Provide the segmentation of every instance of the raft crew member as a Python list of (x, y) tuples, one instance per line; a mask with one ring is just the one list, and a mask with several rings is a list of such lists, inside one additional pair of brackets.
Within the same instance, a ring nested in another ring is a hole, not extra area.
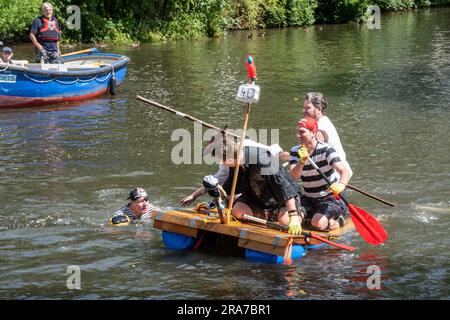
[(159, 209), (155, 206), (149, 202), (148, 193), (142, 188), (136, 188), (131, 190), (128, 198), (130, 201), (127, 205), (123, 206), (120, 210), (116, 212), (115, 216), (110, 219), (110, 225), (127, 225), (138, 220), (138, 219), (145, 222), (150, 222), (155, 214)]
[(349, 172), (349, 179), (354, 174), (346, 158), (346, 154), (342, 146), (339, 136), (335, 127), (326, 114), (327, 110), (328, 102), (327, 98), (321, 93), (317, 92), (310, 92), (306, 94), (304, 101), (303, 110), (304, 118), (311, 118), (317, 121), (318, 127), (318, 131), (316, 136), (318, 140), (324, 142), (332, 147), (337, 153), (341, 161), (346, 167)]
[[(278, 158), (273, 156), (269, 150), (251, 146), (245, 146), (241, 156), (239, 173), (236, 188), (236, 194), (242, 194), (237, 199), (232, 209), (232, 215), (238, 219), (242, 219), (244, 214), (255, 216), (268, 220), (277, 221), (281, 224), (289, 226), (288, 231), (291, 234), (297, 235), (301, 233), (301, 223), (302, 217), (298, 214), (301, 213), (298, 194), (298, 186), (292, 179), (287, 169), (282, 166)], [(230, 147), (224, 148), (222, 153), (224, 163), (229, 169), (229, 175), (222, 188), (230, 195), (237, 157), (238, 145), (231, 140)]]
[[(274, 155), (278, 155), (282, 150), (280, 146), (276, 144), (269, 146), (259, 143), (250, 139), (244, 139), (244, 146), (253, 146), (268, 150)], [(206, 190), (204, 186), (201, 186), (192, 193), (181, 200), (180, 203), (183, 207), (189, 206), (191, 203), (201, 196), (206, 195)], [(215, 157), (215, 150), (217, 146), (216, 142), (222, 139), (223, 141), (223, 134), (219, 133), (218, 135), (212, 137), (212, 138), (205, 147), (203, 153), (204, 156), (211, 154)], [(229, 174), (229, 168), (222, 163), (219, 163), (219, 169), (213, 176), (218, 179), (219, 185), (223, 185), (227, 178)]]
[[(291, 157), (289, 169), (293, 179), (297, 180), (301, 178), (303, 184), (304, 192), (300, 199), (302, 206), (306, 212), (307, 219), (311, 219), (311, 225), (319, 230), (331, 230), (336, 229), (344, 224), (347, 213), (345, 204), (342, 200), (335, 197), (344, 190), (349, 180), (349, 172), (346, 166), (343, 164), (334, 148), (329, 145), (317, 140), (316, 135), (318, 131), (318, 124), (314, 119), (308, 118), (299, 120), (297, 127), (297, 137), (299, 144), (291, 149)], [(312, 165), (308, 161), (308, 155), (315, 162), (320, 169), (329, 179), (332, 183), (329, 188), (326, 182)]]
[(57, 19), (52, 15), (53, 11), (53, 6), (48, 2), (44, 2), (42, 6), (42, 16), (35, 19), (33, 21), (30, 32), (30, 38), (36, 49), (36, 62), (39, 63), (51, 63), (49, 64), (63, 63), (61, 59), (61, 54), (59, 46), (59, 42), (61, 38), (61, 29)]

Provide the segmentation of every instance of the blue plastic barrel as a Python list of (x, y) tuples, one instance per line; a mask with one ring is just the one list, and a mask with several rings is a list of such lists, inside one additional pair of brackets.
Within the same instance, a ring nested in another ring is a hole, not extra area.
[[(279, 256), (267, 253), (266, 253), (251, 249), (245, 249), (245, 257), (251, 261), (256, 262), (272, 264), (274, 263), (279, 264), (283, 264), (284, 260), (283, 256)], [(306, 251), (304, 245), (298, 245), (294, 244), (292, 247), (291, 259), (294, 260), (299, 259), (304, 255)]]
[(162, 239), (164, 244), (166, 248), (174, 250), (184, 250), (191, 249), (195, 246), (196, 238), (180, 234), (167, 231), (162, 231)]

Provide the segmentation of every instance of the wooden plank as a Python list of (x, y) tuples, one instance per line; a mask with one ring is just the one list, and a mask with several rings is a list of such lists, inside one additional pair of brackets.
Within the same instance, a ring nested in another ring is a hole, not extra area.
[(199, 214), (193, 213), (193, 211), (188, 212), (176, 211), (168, 211), (163, 213), (159, 213), (156, 215), (155, 220), (177, 224), (199, 229), (205, 229), (205, 224), (210, 221), (221, 223), (218, 218), (210, 217), (206, 215)]
[(153, 226), (156, 228), (166, 231), (182, 234), (187, 236), (196, 237), (197, 237), (198, 229), (187, 227), (184, 226), (171, 223), (163, 222), (155, 220)]
[(238, 246), (241, 247), (255, 250), (275, 255), (280, 256), (284, 256), (285, 251), (284, 247), (275, 246), (259, 242), (246, 239), (239, 239)]
[(168, 211), (164, 213), (156, 216), (155, 221), (161, 221), (210, 231), (221, 234), (233, 236), (238, 238), (243, 237), (268, 244), (275, 244), (282, 246), (287, 245), (288, 241), (291, 236), (283, 232), (254, 225), (237, 222), (230, 222), (230, 224), (221, 224), (219, 219), (196, 213), (177, 211)]
[(260, 227), (254, 225), (231, 222), (227, 225), (218, 223), (207, 223), (206, 230), (214, 232), (232, 236), (251, 240), (263, 243), (270, 245), (285, 246), (288, 244), (289, 240), (292, 236), (285, 233), (270, 229)]
[[(209, 216), (203, 213), (198, 213), (190, 209), (185, 210), (173, 210), (157, 214), (154, 220), (182, 226), (189, 228), (200, 229), (206, 230), (217, 233), (264, 243), (268, 245), (277, 245), (283, 247), (287, 245), (289, 238), (293, 238), (295, 244), (319, 244), (323, 242), (312, 238), (306, 240), (304, 236), (292, 236), (284, 232), (259, 225), (233, 221), (229, 225), (221, 224), (219, 218)], [(328, 240), (337, 239), (345, 232), (355, 227), (348, 218), (348, 223), (342, 228), (328, 232), (322, 232), (315, 230), (309, 230), (309, 228), (304, 228), (305, 231), (310, 231)]]

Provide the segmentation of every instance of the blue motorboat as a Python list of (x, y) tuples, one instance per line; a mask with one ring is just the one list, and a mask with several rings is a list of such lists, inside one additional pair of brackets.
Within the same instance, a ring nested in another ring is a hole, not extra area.
[(28, 63), (24, 64), (8, 64), (0, 63), (0, 108), (22, 107), (33, 106), (75, 101), (91, 98), (109, 92), (114, 95), (117, 88), (125, 79), (127, 65), (130, 59), (122, 54), (102, 53), (94, 48), (76, 53), (68, 54), (62, 58), (63, 64)]

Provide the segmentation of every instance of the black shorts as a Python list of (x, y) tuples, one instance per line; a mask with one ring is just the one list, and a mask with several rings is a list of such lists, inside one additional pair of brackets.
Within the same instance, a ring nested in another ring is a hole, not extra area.
[(308, 197), (303, 195), (301, 198), (301, 204), (304, 209), (309, 220), (317, 213), (325, 215), (328, 219), (332, 219), (337, 220), (341, 214), (344, 218), (348, 217), (348, 213), (346, 204), (340, 199), (336, 199), (333, 195), (324, 196), (326, 197), (314, 198)]
[[(249, 197), (245, 195), (241, 195), (236, 201), (235, 203), (241, 202), (247, 205), (252, 211), (254, 216), (263, 219), (274, 222), (278, 222), (278, 216), (281, 208), (264, 208), (260, 205), (258, 204)], [(296, 206), (300, 214), (300, 197), (296, 197)]]

